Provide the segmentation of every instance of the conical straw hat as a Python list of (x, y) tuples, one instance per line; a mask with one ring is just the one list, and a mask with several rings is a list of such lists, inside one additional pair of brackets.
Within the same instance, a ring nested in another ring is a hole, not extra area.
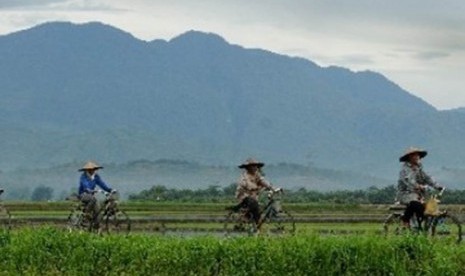
[(77, 171), (95, 170), (102, 169), (103, 167), (98, 165), (94, 162), (90, 161), (88, 161), (82, 168)]
[(253, 158), (250, 158), (248, 159), (242, 164), (237, 167), (241, 168), (245, 168), (249, 166), (256, 166), (260, 168), (264, 166), (264, 163), (260, 162)]
[(400, 162), (404, 162), (408, 161), (408, 157), (410, 154), (417, 153), (419, 154), (420, 158), (424, 158), (427, 154), (427, 151), (423, 150), (419, 148), (413, 147), (408, 147), (404, 152), (404, 153), (399, 159)]

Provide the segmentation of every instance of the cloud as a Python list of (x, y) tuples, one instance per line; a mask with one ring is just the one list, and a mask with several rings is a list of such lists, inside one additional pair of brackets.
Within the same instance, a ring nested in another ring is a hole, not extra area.
[(66, 0), (68, 1), (63, 1), (59, 3), (51, 5), (51, 8), (56, 9), (74, 11), (116, 11), (121, 10), (112, 6), (105, 1), (99, 0), (101, 1), (93, 0)]
[(111, 11), (118, 10), (108, 4), (103, 0), (2, 0), (0, 3), (0, 11), (3, 10), (28, 11), (34, 10), (45, 11)]
[(48, 6), (48, 5), (61, 2), (67, 2), (67, 0), (3, 0), (1, 1), (0, 2), (0, 10), (15, 9), (26, 9), (40, 7)]
[(425, 52), (420, 52), (415, 55), (415, 58), (423, 60), (429, 60), (445, 58), (450, 56), (450, 54), (446, 52), (434, 51), (427, 51)]
[(362, 65), (370, 65), (375, 63), (372, 57), (368, 55), (359, 54), (355, 54), (353, 55), (349, 55), (341, 56), (335, 59), (335, 62), (338, 64), (343, 64)]

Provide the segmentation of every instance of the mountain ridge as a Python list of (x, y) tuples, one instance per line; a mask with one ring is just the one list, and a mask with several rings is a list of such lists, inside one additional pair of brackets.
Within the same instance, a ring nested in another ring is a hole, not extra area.
[[(15, 143), (3, 143), (0, 152), (10, 160), (0, 160), (0, 165), (7, 167), (31, 167), (40, 162), (47, 163), (43, 156), (50, 156), (53, 164), (91, 157), (108, 162), (126, 162), (143, 158), (148, 159), (173, 158), (215, 164), (230, 165), (252, 155), (273, 163), (288, 162), (301, 164), (312, 163), (320, 167), (350, 170), (386, 177), (394, 174), (398, 167), (397, 158), (404, 148), (411, 145), (422, 146), (436, 153), (433, 165), (464, 165), (459, 155), (465, 153), (461, 148), (464, 131), (458, 128), (465, 120), (454, 112), (440, 112), (423, 100), (409, 93), (381, 74), (370, 71), (355, 72), (337, 66), (321, 67), (309, 60), (231, 44), (219, 35), (192, 30), (168, 40), (144, 41), (118, 29), (101, 23), (74, 24), (61, 22), (43, 24), (37, 27), (0, 37), (0, 59), (4, 65), (0, 70), (0, 82), (3, 98), (0, 102), (0, 128), (12, 136), (7, 138)], [(15, 132), (10, 130), (13, 126), (23, 130)]]

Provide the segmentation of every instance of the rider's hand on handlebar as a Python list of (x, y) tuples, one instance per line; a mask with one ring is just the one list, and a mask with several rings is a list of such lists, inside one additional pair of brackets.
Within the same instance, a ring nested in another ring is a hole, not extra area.
[(99, 191), (95, 189), (94, 190), (90, 189), (89, 189), (85, 189), (85, 192), (89, 194), (94, 195)]

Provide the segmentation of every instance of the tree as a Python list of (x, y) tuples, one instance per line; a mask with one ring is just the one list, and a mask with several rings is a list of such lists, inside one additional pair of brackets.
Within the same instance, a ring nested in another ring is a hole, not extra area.
[(232, 183), (222, 189), (223, 190), (222, 192), (224, 196), (229, 197), (234, 197), (237, 187), (237, 183)]
[(31, 198), (31, 200), (36, 201), (42, 201), (51, 200), (53, 197), (53, 188), (41, 185), (41, 186), (36, 187), (33, 191)]
[(169, 191), (165, 186), (161, 185), (155, 185), (157, 186), (152, 186), (150, 189), (141, 191), (139, 194), (133, 194), (129, 196), (129, 199), (134, 200), (155, 200), (166, 199), (167, 195), (168, 195)]

